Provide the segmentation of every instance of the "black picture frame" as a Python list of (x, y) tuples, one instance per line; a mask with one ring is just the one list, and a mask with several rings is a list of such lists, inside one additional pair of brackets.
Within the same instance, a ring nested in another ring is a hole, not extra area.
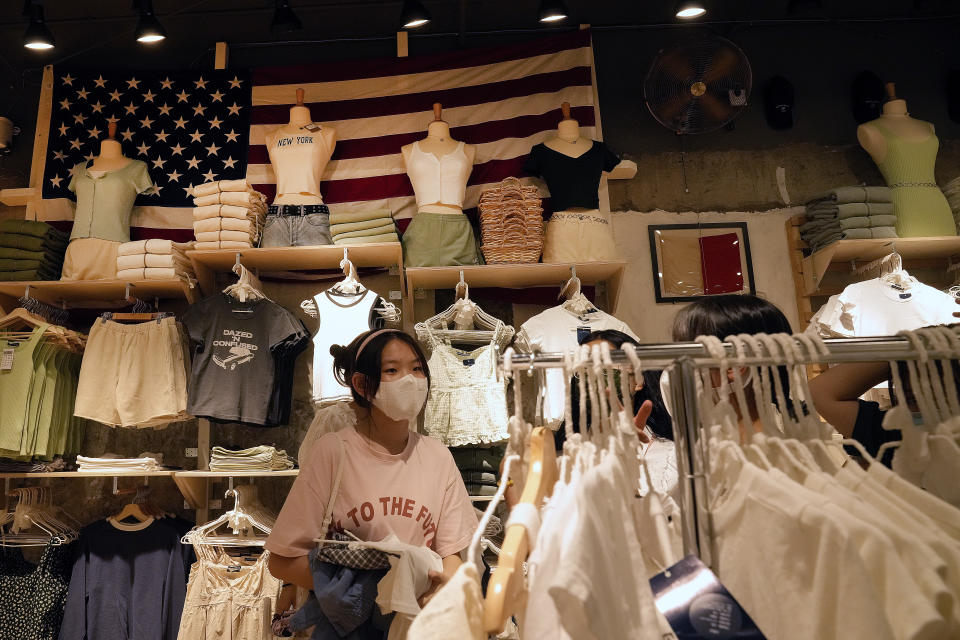
[(745, 266), (744, 288), (735, 294), (745, 294), (756, 295), (756, 290), (747, 222), (728, 222), (730, 223), (668, 224), (648, 225), (648, 233), (655, 297), (657, 303), (668, 303), (691, 302), (714, 294), (703, 293), (698, 295), (673, 295), (664, 291), (659, 245), (656, 234), (673, 231), (709, 231), (709, 235), (719, 235), (725, 231), (738, 234), (741, 240), (741, 266)]

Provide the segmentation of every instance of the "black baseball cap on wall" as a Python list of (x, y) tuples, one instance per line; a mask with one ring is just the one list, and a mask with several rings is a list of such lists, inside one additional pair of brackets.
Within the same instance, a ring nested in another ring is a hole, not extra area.
[(885, 99), (885, 91), (883, 82), (875, 73), (867, 70), (861, 72), (854, 78), (851, 88), (851, 104), (853, 115), (859, 125), (879, 118), (882, 112), (882, 106)]
[(774, 76), (765, 84), (763, 93), (766, 118), (769, 126), (776, 130), (783, 130), (792, 128), (794, 121), (795, 94), (793, 85), (785, 78), (781, 76)]

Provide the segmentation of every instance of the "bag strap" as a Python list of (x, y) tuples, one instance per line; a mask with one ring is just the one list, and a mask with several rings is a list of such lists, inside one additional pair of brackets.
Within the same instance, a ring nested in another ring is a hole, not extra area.
[(322, 526), (321, 535), (326, 537), (331, 523), (335, 501), (338, 495), (342, 477), (345, 459), (345, 444), (343, 439), (337, 434), (337, 438), (339, 445), (339, 456), (337, 469), (329, 500), (326, 509)]

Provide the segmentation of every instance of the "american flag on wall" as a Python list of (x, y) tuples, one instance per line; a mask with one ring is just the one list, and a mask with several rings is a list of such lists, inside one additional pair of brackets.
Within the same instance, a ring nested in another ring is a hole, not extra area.
[(323, 198), (333, 212), (390, 208), (403, 227), (416, 210), (412, 186), (406, 174), (400, 150), (402, 146), (422, 138), (432, 117), (432, 103), (440, 102), (453, 137), (478, 148), (463, 208), (476, 208), (481, 191), (504, 178), (522, 175), (522, 166), (531, 147), (553, 136), (560, 117), (560, 103), (568, 101), (584, 136), (597, 137), (590, 32), (585, 30), (513, 46), (471, 50), (420, 57), (289, 67), (254, 69), (247, 177), (254, 187), (272, 198), (275, 194), (275, 178), (265, 145), (266, 133), (289, 121), (289, 107), (295, 103), (297, 88), (303, 88), (314, 121), (335, 128), (337, 135), (336, 149), (320, 184)]
[(51, 123), (41, 201), (37, 217), (65, 229), (70, 227), (75, 207), (73, 195), (68, 189), (72, 171), (98, 155), (101, 141), (107, 137), (108, 123), (117, 122), (117, 137), (125, 156), (146, 162), (156, 190), (138, 196), (131, 221), (132, 239), (163, 237), (182, 241), (192, 239), (192, 201), (188, 187), (211, 180), (243, 178), (246, 173), (247, 163), (251, 86), (249, 73), (236, 71), (166, 72), (67, 71), (55, 68)]

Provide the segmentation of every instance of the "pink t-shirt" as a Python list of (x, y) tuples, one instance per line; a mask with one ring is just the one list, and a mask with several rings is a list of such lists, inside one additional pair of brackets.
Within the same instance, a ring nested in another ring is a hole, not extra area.
[(309, 453), (309, 463), (302, 469), (286, 499), (266, 546), (269, 551), (285, 557), (298, 557), (306, 554), (317, 545), (313, 539), (323, 537), (321, 529), (339, 458), (338, 436), (346, 442), (343, 474), (333, 513), (333, 524), (353, 533), (363, 540), (378, 541), (393, 533), (404, 543), (431, 548), (442, 557), (454, 554), (467, 547), (479, 523), (459, 472), (450, 453), (442, 443), (432, 438), (411, 432), (406, 449), (402, 453), (395, 455), (374, 451), (353, 426), (334, 433), (328, 433), (318, 440)]

